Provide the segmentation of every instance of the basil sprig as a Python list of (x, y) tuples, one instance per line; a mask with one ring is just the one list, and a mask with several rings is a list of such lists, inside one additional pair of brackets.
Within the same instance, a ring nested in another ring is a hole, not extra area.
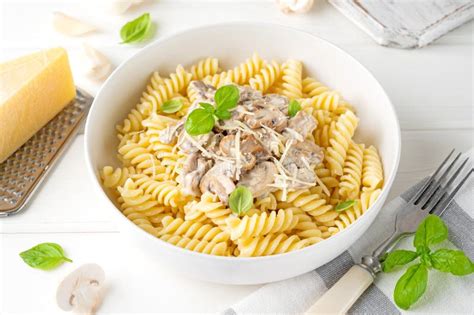
[(340, 203), (336, 205), (337, 206), (333, 209), (337, 212), (342, 212), (348, 209), (356, 204), (358, 202), (355, 200), (347, 200), (345, 201)]
[(300, 103), (296, 100), (293, 100), (289, 103), (288, 108), (288, 113), (290, 117), (294, 117), (301, 109), (301, 107)]
[(185, 129), (188, 134), (194, 136), (209, 133), (213, 128), (217, 119), (226, 120), (231, 118), (230, 110), (236, 107), (240, 97), (238, 88), (233, 85), (229, 85), (221, 87), (217, 90), (214, 96), (216, 107), (208, 103), (200, 103), (201, 108), (197, 108), (190, 113), (185, 123)]
[(232, 211), (238, 215), (244, 214), (249, 210), (250, 210), (253, 205), (253, 196), (251, 192), (247, 187), (243, 186), (239, 186), (230, 194), (229, 201), (229, 206)]
[(418, 264), (410, 266), (397, 282), (394, 292), (394, 300), (399, 307), (406, 310), (410, 308), (424, 293), (427, 287), (428, 281), (428, 271), (432, 268), (458, 276), (468, 275), (474, 272), (474, 265), (466, 255), (461, 250), (441, 249), (432, 252), (430, 246), (440, 243), (448, 238), (448, 229), (442, 220), (438, 216), (432, 215), (428, 215), (420, 224), (417, 229), (413, 244), (417, 251), (403, 250), (396, 250), (391, 252), (383, 259), (382, 268), (384, 272), (389, 272), (395, 269), (396, 266), (404, 265), (413, 261), (417, 258), (421, 258)]
[(55, 243), (41, 243), (21, 253), (20, 252), (20, 256), (26, 264), (34, 268), (45, 270), (49, 270), (55, 268), (64, 262), (72, 262), (72, 260), (66, 257), (64, 251), (61, 246)]
[(161, 107), (161, 111), (168, 114), (176, 113), (178, 111), (183, 107), (183, 103), (181, 100), (177, 99), (172, 99), (163, 103)]
[(144, 14), (133, 20), (127, 23), (122, 27), (120, 31), (120, 35), (122, 40), (122, 44), (127, 43), (133, 43), (142, 41), (147, 38), (152, 27), (151, 17), (149, 13), (144, 13)]

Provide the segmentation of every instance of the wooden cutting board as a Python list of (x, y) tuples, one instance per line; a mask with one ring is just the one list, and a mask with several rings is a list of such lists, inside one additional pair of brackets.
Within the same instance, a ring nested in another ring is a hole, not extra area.
[(474, 13), (474, 0), (469, 0), (328, 0), (332, 5), (366, 32), (379, 44), (385, 46), (403, 48), (419, 48), (427, 45), (448, 32), (473, 19)]

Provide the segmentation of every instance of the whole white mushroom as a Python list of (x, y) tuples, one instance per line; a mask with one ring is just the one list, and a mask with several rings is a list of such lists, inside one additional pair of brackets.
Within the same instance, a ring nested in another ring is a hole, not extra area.
[(304, 13), (309, 11), (312, 7), (314, 3), (314, 0), (276, 0), (279, 7), (282, 12), (287, 13)]

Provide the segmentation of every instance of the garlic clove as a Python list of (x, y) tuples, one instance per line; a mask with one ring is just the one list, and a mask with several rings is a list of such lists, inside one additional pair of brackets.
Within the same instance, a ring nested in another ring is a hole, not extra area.
[(105, 274), (102, 268), (95, 264), (85, 264), (80, 267), (68, 275), (59, 285), (56, 296), (58, 306), (62, 309), (66, 311), (72, 310), (77, 313), (84, 314), (94, 314), (101, 302), (102, 298), (103, 283), (105, 280)]
[(281, 11), (285, 13), (305, 13), (309, 11), (312, 7), (314, 3), (314, 0), (277, 0), (277, 3)]
[(60, 12), (53, 12), (53, 27), (56, 31), (65, 35), (72, 36), (79, 36), (97, 30), (94, 26), (90, 25), (70, 16), (67, 15)]
[(108, 4), (108, 8), (111, 13), (116, 15), (120, 15), (124, 13), (130, 8), (133, 6), (141, 4), (144, 0), (109, 0)]
[(113, 69), (113, 66), (107, 57), (99, 51), (88, 44), (84, 43), (83, 46), (84, 53), (89, 62), (89, 66), (85, 74), (91, 79), (97, 81), (103, 81), (109, 76)]

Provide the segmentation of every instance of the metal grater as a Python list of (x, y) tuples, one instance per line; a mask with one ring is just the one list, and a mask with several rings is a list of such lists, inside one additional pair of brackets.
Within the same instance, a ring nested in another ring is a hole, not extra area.
[(0, 217), (5, 217), (18, 213), (23, 210), (32, 196), (78, 132), (94, 98), (82, 90), (77, 88), (77, 94), (75, 100), (65, 107), (62, 111), (5, 161), (0, 164)]

